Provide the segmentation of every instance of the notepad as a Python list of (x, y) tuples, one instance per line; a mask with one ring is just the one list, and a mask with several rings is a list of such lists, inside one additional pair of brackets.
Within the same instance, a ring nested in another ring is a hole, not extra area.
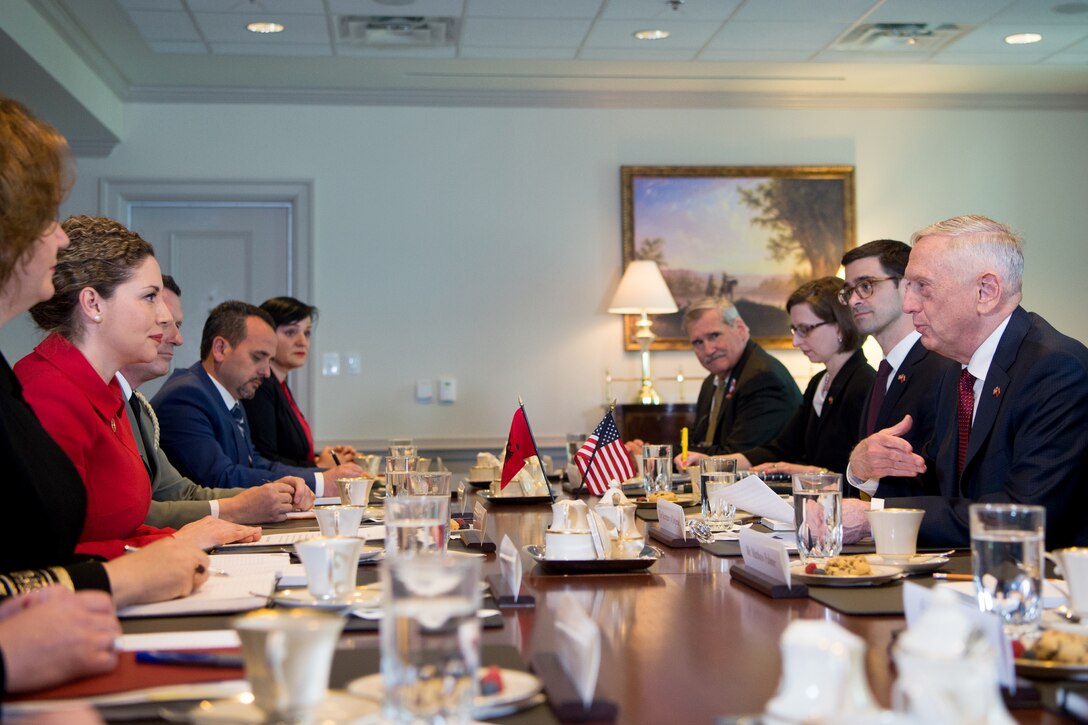
[[(272, 534), (264, 534), (258, 541), (223, 545), (215, 548), (217, 552), (235, 551), (248, 549), (281, 546), (289, 548), (296, 543), (320, 537), (320, 531), (303, 531)], [(365, 541), (382, 540), (385, 536), (385, 529), (383, 525), (360, 526), (357, 536)]]

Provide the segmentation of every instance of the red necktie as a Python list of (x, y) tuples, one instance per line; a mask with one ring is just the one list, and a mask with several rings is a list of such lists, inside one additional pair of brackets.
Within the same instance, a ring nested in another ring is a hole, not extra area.
[(957, 467), (957, 479), (961, 478), (966, 459), (973, 414), (973, 407), (974, 399), (973, 388), (975, 379), (969, 372), (967, 368), (962, 368), (959, 384), (958, 407), (958, 444)]
[(876, 423), (880, 407), (885, 399), (888, 385), (888, 379), (892, 371), (891, 366), (886, 359), (880, 362), (875, 381), (871, 394), (866, 425), (866, 436), (872, 435), (875, 431)]

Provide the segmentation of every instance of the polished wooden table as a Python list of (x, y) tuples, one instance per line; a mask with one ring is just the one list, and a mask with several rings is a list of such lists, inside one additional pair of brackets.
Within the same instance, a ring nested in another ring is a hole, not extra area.
[[(558, 576), (545, 574), (525, 555), (525, 590), (536, 596), (536, 608), (504, 610), (504, 628), (484, 630), (484, 645), (514, 645), (527, 660), (535, 652), (554, 651), (557, 641), (554, 623), (555, 603), (561, 593), (570, 592), (602, 627), (602, 656), (598, 695), (619, 704), (618, 723), (656, 724), (665, 722), (712, 723), (719, 717), (761, 712), (776, 690), (780, 674), (779, 636), (794, 619), (819, 619), (837, 622), (869, 643), (866, 659), (870, 686), (881, 705), (888, 708), (893, 675), (889, 647), (894, 632), (905, 625), (901, 617), (845, 616), (811, 599), (772, 600), (731, 579), (728, 570), (737, 559), (715, 557), (699, 549), (669, 549), (661, 547), (665, 556), (646, 573)], [(540, 544), (551, 517), (548, 505), (524, 506), (491, 505), (486, 524), (487, 535), (497, 543), (507, 534), (516, 545)], [(162, 682), (163, 666), (135, 664), (127, 659), (117, 673), (50, 691), (49, 696), (74, 695)], [(1070, 722), (1037, 708), (1011, 710), (1017, 721), (1027, 723)], [(371, 633), (345, 634), (342, 648), (377, 648), (377, 636)], [(171, 668), (179, 677), (208, 679), (218, 673)], [(484, 574), (499, 573), (497, 557), (491, 553), (484, 563)], [(226, 626), (224, 617), (208, 617), (207, 629)], [(168, 630), (171, 620), (163, 619), (160, 626)]]

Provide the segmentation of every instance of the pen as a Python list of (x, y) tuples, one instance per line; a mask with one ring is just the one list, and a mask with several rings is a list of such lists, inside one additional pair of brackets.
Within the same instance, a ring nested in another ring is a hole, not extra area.
[(687, 462), (689, 441), (689, 432), (687, 427), (683, 427), (681, 430), (681, 462), (682, 466), (686, 466)]
[(974, 581), (974, 576), (970, 574), (961, 574), (941, 572), (936, 572), (931, 576), (935, 579), (950, 581)]
[(331, 455), (333, 460), (337, 467), (341, 465), (341, 461), (338, 455), (335, 451), (331, 451)]
[(167, 651), (138, 651), (135, 656), (136, 662), (148, 664), (164, 664), (217, 667), (243, 667), (243, 661), (241, 655), (226, 654)]

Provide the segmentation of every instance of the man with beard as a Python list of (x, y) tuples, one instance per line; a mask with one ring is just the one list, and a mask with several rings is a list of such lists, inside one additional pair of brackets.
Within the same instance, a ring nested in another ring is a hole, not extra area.
[(203, 329), (200, 350), (201, 360), (187, 369), (176, 370), (152, 401), (161, 426), (161, 448), (182, 473), (188, 477), (213, 487), (253, 487), (284, 476), (298, 476), (320, 496), (337, 495), (336, 478), (362, 476), (362, 470), (352, 462), (323, 471), (286, 465), (263, 458), (254, 448), (243, 408), (238, 401), (252, 397), (263, 379), (270, 375), (270, 360), (276, 349), (277, 340), (271, 318), (260, 308), (241, 301), (227, 301), (212, 309)]

